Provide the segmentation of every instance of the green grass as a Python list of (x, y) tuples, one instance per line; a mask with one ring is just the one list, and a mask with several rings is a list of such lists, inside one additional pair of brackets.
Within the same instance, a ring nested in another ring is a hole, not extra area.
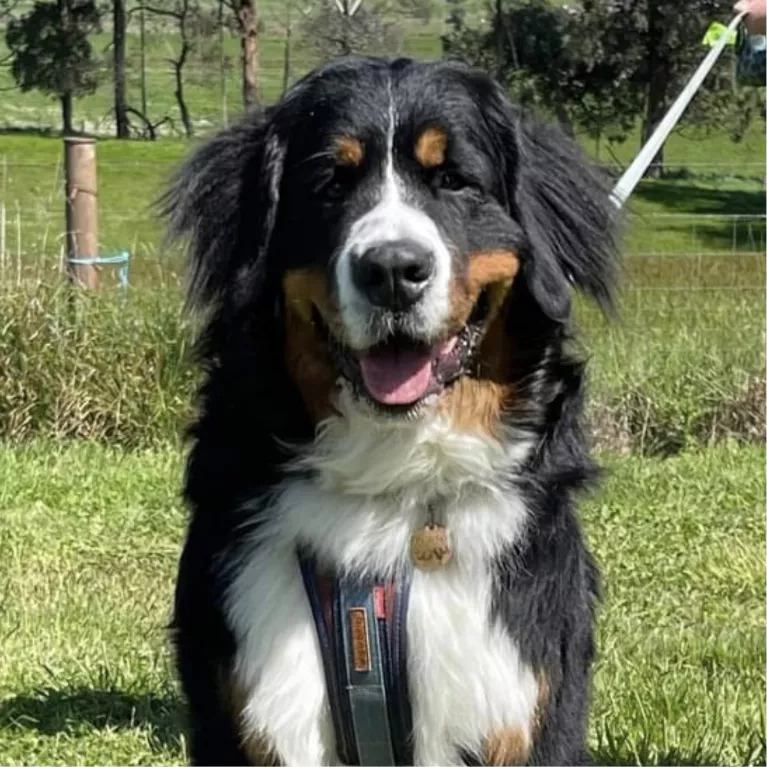
[(740, 764), (765, 762), (764, 667), (765, 662), (764, 499), (764, 449), (726, 447), (686, 453), (665, 461), (610, 457), (607, 492), (592, 499), (585, 508), (585, 529), (604, 571), (606, 597), (598, 637), (600, 657), (597, 666), (591, 740), (597, 764)]
[[(3, 585), (0, 622), (0, 764), (178, 764), (185, 759), (181, 710), (165, 633), (184, 516), (178, 498), (182, 457), (172, 448), (130, 453), (86, 443), (33, 443), (0, 451), (0, 581)], [(610, 469), (605, 488), (582, 504), (586, 532), (605, 574), (606, 595), (599, 619), (599, 647), (590, 738), (597, 764), (764, 764), (764, 448), (724, 445), (667, 459), (605, 456)]]
[[(161, 250), (163, 231), (152, 205), (170, 179), (179, 162), (190, 150), (189, 142), (180, 140), (166, 139), (158, 142), (103, 140), (98, 145), (99, 240), (102, 254), (126, 248), (132, 252), (131, 283), (178, 282), (179, 253)], [(59, 138), (18, 135), (0, 136), (0, 202), (4, 202), (6, 213), (6, 260), (0, 267), (0, 279), (15, 281), (19, 263), (26, 277), (56, 276), (59, 270), (65, 228), (64, 213), (63, 144)], [(22, 256), (18, 259), (19, 243)]]
[(75, 446), (40, 445), (0, 452), (0, 582), (4, 583), (0, 638), (0, 763), (144, 764), (178, 762), (183, 757), (179, 712), (170, 665), (165, 627), (169, 618), (173, 572), (178, 553), (183, 517), (178, 500), (180, 461), (171, 450), (128, 454), (83, 443)]
[[(625, 294), (617, 321), (609, 324), (590, 307), (581, 312), (586, 347), (590, 355), (589, 379), (592, 393), (590, 414), (597, 436), (604, 444), (651, 453), (669, 454), (696, 444), (708, 444), (731, 436), (742, 441), (764, 441), (765, 385), (763, 271), (726, 277), (742, 287), (730, 290), (692, 291), (680, 284), (677, 291), (654, 291), (652, 287)], [(667, 270), (662, 278), (665, 283), (674, 278)], [(758, 282), (760, 290), (749, 290)]]
[(190, 364), (190, 332), (181, 314), (181, 301), (178, 289), (143, 290), (127, 293), (114, 291), (76, 297), (60, 285), (51, 288), (41, 284), (0, 290), (5, 319), (0, 325), (0, 357), (5, 362), (0, 370), (0, 439), (21, 440), (40, 435), (51, 438), (89, 438), (132, 447), (177, 442), (191, 410), (198, 371)]

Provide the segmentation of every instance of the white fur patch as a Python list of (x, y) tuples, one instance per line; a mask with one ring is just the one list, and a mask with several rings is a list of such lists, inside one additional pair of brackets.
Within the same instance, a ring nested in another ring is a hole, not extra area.
[(387, 151), (379, 202), (353, 224), (336, 264), (336, 277), (341, 315), (348, 344), (354, 348), (364, 349), (381, 340), (370, 333), (370, 316), (376, 310), (355, 286), (352, 277), (352, 263), (372, 247), (399, 240), (411, 240), (423, 246), (433, 254), (435, 259), (435, 272), (423, 296), (411, 312), (412, 334), (430, 339), (438, 337), (449, 314), (449, 286), (451, 270), (451, 259), (449, 251), (435, 223), (428, 215), (407, 203), (401, 179), (397, 177), (394, 167), (394, 135), (396, 128), (396, 117), (392, 96), (390, 92), (389, 123), (387, 134)]
[(407, 566), (410, 534), (426, 522), (426, 504), (433, 499), (452, 536), (453, 558), (440, 572), (414, 572), (407, 620), (409, 680), (414, 719), (414, 751), (417, 764), (459, 764), (461, 747), (478, 751), (487, 735), (513, 725), (529, 734), (538, 692), (534, 673), (521, 662), (517, 648), (502, 626), (490, 622), (493, 556), (524, 534), (528, 513), (510, 482), (532, 445), (528, 437), (509, 433), (504, 441), (454, 430), (435, 412), (413, 422), (377, 419), (358, 408), (351, 394), (341, 392), (339, 414), (322, 423), (313, 446), (297, 458), (295, 468), (312, 471), (312, 476), (289, 473), (270, 503), (265, 522), (246, 544), (227, 601), (227, 614), (237, 640), (236, 676), (248, 695), (242, 723), (244, 735), (264, 734), (286, 764), (338, 764), (319, 650), (312, 617), (294, 554), (296, 543), (309, 543), (320, 558), (332, 562), (341, 571), (388, 574)]

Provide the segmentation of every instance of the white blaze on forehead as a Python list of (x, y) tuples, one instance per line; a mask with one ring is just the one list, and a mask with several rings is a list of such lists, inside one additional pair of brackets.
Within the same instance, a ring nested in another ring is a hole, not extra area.
[(375, 309), (353, 283), (351, 271), (354, 260), (360, 258), (369, 248), (397, 240), (410, 240), (429, 250), (435, 258), (435, 271), (430, 283), (418, 304), (411, 310), (413, 330), (423, 337), (434, 337), (438, 335), (449, 313), (448, 299), (451, 264), (449, 251), (433, 219), (407, 202), (407, 192), (404, 182), (396, 173), (394, 166), (394, 139), (397, 122), (393, 96), (390, 83), (389, 88), (389, 117), (386, 141), (386, 155), (378, 202), (366, 213), (353, 223), (337, 263), (336, 276), (341, 313), (349, 342), (353, 347), (364, 348), (379, 339), (370, 337), (369, 324), (371, 314)]

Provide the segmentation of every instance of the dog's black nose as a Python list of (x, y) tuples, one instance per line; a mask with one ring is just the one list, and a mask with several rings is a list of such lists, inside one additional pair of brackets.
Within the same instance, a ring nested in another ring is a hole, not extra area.
[(352, 277), (357, 288), (372, 304), (396, 310), (402, 310), (410, 307), (421, 297), (430, 281), (435, 269), (435, 261), (433, 253), (414, 241), (398, 240), (377, 245), (368, 249), (353, 261)]

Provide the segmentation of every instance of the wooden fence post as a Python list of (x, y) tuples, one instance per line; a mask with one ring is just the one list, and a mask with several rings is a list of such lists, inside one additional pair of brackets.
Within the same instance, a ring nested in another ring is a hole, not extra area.
[(98, 257), (98, 210), (96, 152), (95, 139), (82, 137), (66, 137), (64, 141), (65, 147), (65, 167), (67, 266), (67, 273), (71, 282), (92, 290), (97, 288), (99, 283), (99, 270), (95, 264), (85, 264), (71, 263), (70, 259), (89, 259)]

